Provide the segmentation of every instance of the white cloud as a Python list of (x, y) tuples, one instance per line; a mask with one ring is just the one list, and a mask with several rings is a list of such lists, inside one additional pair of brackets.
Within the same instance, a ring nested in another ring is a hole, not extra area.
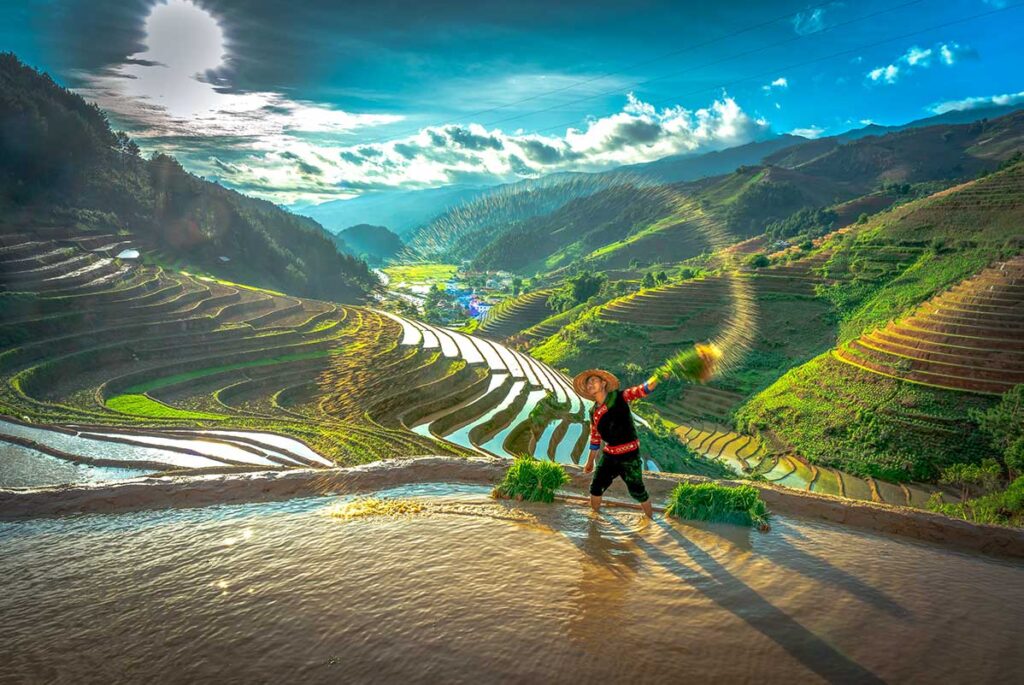
[(789, 134), (806, 138), (813, 139), (820, 137), (825, 131), (825, 129), (814, 125), (804, 128), (796, 128), (789, 131)]
[(762, 90), (766, 92), (770, 92), (774, 89), (784, 89), (788, 88), (789, 84), (787, 78), (783, 77), (779, 77), (774, 80), (768, 84), (762, 85)]
[[(119, 123), (123, 122), (145, 150), (158, 150), (179, 156), (190, 170), (250, 194), (287, 204), (338, 199), (371, 189), (433, 187), (457, 182), (518, 180), (560, 170), (593, 171), (680, 154), (710, 151), (747, 143), (768, 131), (768, 122), (745, 112), (733, 99), (724, 94), (704, 108), (690, 110), (680, 107), (659, 109), (629, 93), (621, 111), (588, 120), (583, 126), (548, 135), (504, 131), (475, 124), (432, 126), (387, 142), (354, 145), (338, 134), (402, 120), (398, 115), (353, 113), (271, 92), (234, 93), (221, 76), (233, 58), (218, 20), (192, 0), (168, 0), (154, 5), (145, 23), (145, 50), (100, 73), (81, 75), (85, 86), (78, 91), (95, 102)], [(567, 80), (530, 74), (508, 78), (507, 84), (520, 94), (562, 85)], [(781, 76), (772, 87), (789, 85)]]
[(977, 109), (992, 106), (1003, 106), (1024, 103), (1024, 91), (990, 96), (971, 97), (960, 100), (948, 101), (933, 104), (926, 109), (935, 114), (940, 114), (952, 111), (959, 111)]
[(217, 20), (207, 11), (190, 0), (168, 0), (153, 6), (145, 22), (145, 51), (131, 55), (126, 62), (96, 74), (77, 74), (85, 84), (76, 91), (133, 128), (132, 135), (145, 145), (145, 138), (187, 136), (191, 137), (236, 136), (251, 138), (294, 132), (336, 132), (399, 121), (399, 116), (355, 114), (310, 102), (295, 100), (276, 92), (231, 93), (223, 81), (212, 82), (206, 77), (224, 66), (229, 57), (225, 36)]
[[(338, 146), (306, 144), (281, 137), (263, 139), (258, 153), (243, 161), (233, 160), (231, 171), (209, 159), (208, 172), (241, 189), (287, 203), (325, 201), (373, 189), (433, 187), (466, 180), (510, 181), (558, 171), (597, 171), (628, 164), (650, 161), (674, 154), (699, 153), (747, 143), (768, 132), (768, 121), (750, 116), (731, 98), (724, 95), (707, 107), (695, 110), (676, 107), (660, 109), (629, 94), (621, 112), (590, 120), (583, 128), (570, 128), (560, 135), (507, 133), (498, 128), (487, 129), (479, 124), (432, 126), (404, 138), (373, 144)], [(303, 173), (300, 164), (315, 168), (316, 173)]]
[(806, 35), (817, 32), (823, 29), (825, 25), (825, 21), (824, 16), (826, 8), (819, 7), (805, 12), (800, 12), (795, 15), (792, 20), (794, 31), (800, 35)]
[(884, 67), (880, 67), (872, 70), (868, 73), (868, 77), (873, 81), (883, 81), (890, 84), (895, 83), (899, 74), (899, 68), (895, 65), (891, 64)]
[(977, 52), (968, 46), (963, 46), (956, 42), (939, 43), (932, 47), (922, 48), (914, 45), (892, 63), (868, 71), (866, 75), (867, 79), (874, 83), (894, 84), (899, 78), (914, 69), (922, 69), (929, 68), (933, 62), (933, 58), (937, 53), (939, 63), (949, 67), (965, 58), (977, 57)]

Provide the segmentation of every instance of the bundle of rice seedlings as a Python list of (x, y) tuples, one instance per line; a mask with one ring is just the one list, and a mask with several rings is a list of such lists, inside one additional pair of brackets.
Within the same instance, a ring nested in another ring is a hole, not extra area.
[(658, 370), (658, 374), (664, 377), (672, 376), (692, 382), (705, 383), (713, 376), (722, 357), (722, 351), (714, 344), (696, 344), (693, 349), (687, 350), (666, 361)]
[(516, 458), (506, 472), (504, 480), (494, 488), (493, 495), (520, 500), (553, 503), (555, 491), (570, 480), (561, 464), (536, 459), (531, 456), (521, 456)]
[(683, 519), (733, 523), (746, 526), (756, 526), (763, 531), (768, 531), (769, 512), (757, 489), (748, 485), (731, 487), (712, 483), (679, 483), (671, 493), (666, 508), (666, 514)]
[(393, 517), (413, 514), (422, 512), (425, 508), (422, 503), (407, 499), (395, 499), (371, 497), (364, 497), (354, 499), (336, 506), (330, 511), (330, 516), (346, 520), (376, 516)]

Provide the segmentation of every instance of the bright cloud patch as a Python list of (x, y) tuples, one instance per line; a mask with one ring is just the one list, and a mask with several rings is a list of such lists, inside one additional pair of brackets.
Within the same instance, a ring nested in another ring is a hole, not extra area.
[(785, 89), (789, 87), (788, 80), (784, 77), (780, 77), (767, 84), (763, 85), (762, 90), (766, 92), (770, 92), (774, 89)]
[(427, 127), (410, 136), (381, 143), (339, 146), (272, 136), (260, 140), (258, 153), (230, 163), (218, 158), (209, 159), (207, 173), (241, 189), (285, 203), (312, 202), (343, 198), (368, 190), (432, 187), (461, 182), (510, 181), (563, 170), (592, 171), (662, 158), (668, 155), (709, 151), (747, 143), (768, 132), (768, 122), (748, 116), (733, 99), (726, 96), (695, 112), (681, 107), (659, 109), (630, 95), (621, 112), (589, 121), (585, 128), (570, 128), (562, 135), (510, 133), (476, 124)]
[(1011, 93), (991, 96), (971, 97), (960, 100), (942, 102), (931, 105), (928, 110), (936, 114), (940, 114), (952, 111), (959, 111), (976, 109), (993, 106), (1003, 106), (1024, 103), (1024, 91)]
[(820, 137), (825, 131), (825, 129), (817, 126), (812, 126), (804, 128), (796, 128), (788, 132), (792, 135), (813, 139)]
[[(563, 170), (593, 171), (680, 154), (712, 151), (750, 142), (768, 131), (768, 122), (747, 115), (733, 99), (724, 95), (705, 108), (690, 110), (681, 107), (657, 108), (629, 94), (622, 110), (559, 134), (543, 135), (470, 124), (432, 126), (390, 141), (352, 145), (352, 130), (401, 121), (401, 116), (353, 113), (271, 92), (233, 92), (224, 78), (232, 59), (226, 37), (216, 18), (192, 0), (168, 0), (153, 5), (145, 21), (145, 49), (104, 72), (81, 75), (85, 85), (77, 90), (109, 113), (119, 125), (124, 125), (145, 150), (157, 150), (178, 156), (190, 170), (250, 194), (287, 204), (345, 198), (368, 190), (434, 187), (453, 183), (511, 181)], [(789, 83), (781, 77), (769, 85), (784, 89)]]
[(893, 84), (903, 76), (913, 70), (927, 68), (936, 62), (940, 63), (946, 66), (952, 66), (963, 59), (977, 56), (977, 52), (968, 46), (963, 46), (955, 42), (937, 44), (933, 47), (923, 48), (916, 46), (910, 47), (905, 53), (892, 63), (872, 69), (866, 75), (868, 80), (873, 83)]
[(275, 92), (230, 93), (207, 80), (207, 75), (224, 66), (229, 56), (225, 36), (217, 20), (207, 11), (189, 0), (169, 0), (154, 5), (145, 21), (145, 50), (132, 56), (123, 63), (98, 74), (82, 74), (85, 85), (77, 91), (132, 128), (132, 135), (145, 144), (146, 138), (236, 136), (248, 138), (292, 132), (335, 132), (401, 120), (398, 116), (354, 114), (308, 102), (296, 101)]

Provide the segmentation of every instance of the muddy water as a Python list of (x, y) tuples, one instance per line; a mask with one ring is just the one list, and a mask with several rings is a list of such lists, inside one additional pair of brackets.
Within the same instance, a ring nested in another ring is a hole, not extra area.
[(427, 485), (377, 494), (422, 497), (427, 511), (405, 517), (342, 520), (329, 516), (338, 499), (307, 499), (278, 503), (0, 523), (0, 575), (5, 579), (0, 598), (0, 681), (21, 678), (54, 682), (112, 681), (327, 682), (796, 682), (1013, 682), (1024, 664), (1019, 638), (1024, 622), (1024, 566), (822, 525), (781, 518), (765, 536), (734, 527), (644, 521), (631, 512), (615, 509), (596, 519), (581, 508), (567, 505), (515, 505), (493, 502), (478, 488)]
[(29, 488), (76, 483), (97, 483), (143, 476), (149, 473), (144, 470), (125, 468), (94, 466), (69, 462), (22, 446), (0, 442), (0, 488)]

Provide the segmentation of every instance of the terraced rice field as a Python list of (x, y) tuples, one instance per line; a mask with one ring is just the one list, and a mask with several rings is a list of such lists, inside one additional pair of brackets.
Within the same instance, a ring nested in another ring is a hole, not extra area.
[(790, 263), (756, 271), (741, 271), (737, 276), (711, 276), (648, 289), (610, 301), (600, 311), (601, 318), (610, 322), (625, 323), (645, 327), (675, 327), (688, 318), (706, 311), (727, 312), (732, 305), (735, 293), (740, 288), (756, 299), (769, 299), (774, 295), (800, 295), (813, 297), (816, 284), (828, 282), (816, 272), (828, 259), (828, 254), (823, 252)]
[(795, 489), (904, 506), (924, 508), (935, 488), (917, 484), (894, 484), (871, 478), (861, 478), (847, 473), (810, 464), (796, 455), (775, 450), (757, 437), (739, 433), (717, 423), (703, 421), (676, 426), (674, 432), (684, 444), (707, 458), (720, 460), (737, 473), (743, 475), (760, 475), (770, 482)]
[[(42, 465), (55, 460), (92, 468), (69, 478), (93, 480), (109, 467), (135, 472), (197, 470), (207, 471), (317, 467), (420, 454), (467, 454), (483, 450), (504, 456), (533, 450), (546, 430), (545, 453), (560, 460), (575, 460), (582, 450), (582, 404), (563, 375), (503, 345), (361, 307), (292, 297), (115, 259), (108, 255), (130, 244), (116, 236), (81, 234), (65, 228), (8, 231), (0, 235), (0, 281), (4, 315), (0, 319), (0, 414), (11, 418), (0, 423), (0, 445), (23, 461), (29, 453)], [(40, 479), (52, 478), (55, 469), (40, 468)]]
[(912, 382), (943, 388), (983, 393), (1001, 394), (1024, 380), (1024, 255), (987, 269), (920, 306), (913, 315), (866, 334), (837, 349), (834, 354), (837, 359), (868, 371)]
[(551, 293), (551, 290), (540, 290), (527, 293), (511, 300), (506, 300), (490, 311), (479, 327), (478, 333), (494, 340), (503, 340), (514, 336), (520, 332), (537, 324), (549, 317), (554, 313), (547, 304), (547, 300)]

